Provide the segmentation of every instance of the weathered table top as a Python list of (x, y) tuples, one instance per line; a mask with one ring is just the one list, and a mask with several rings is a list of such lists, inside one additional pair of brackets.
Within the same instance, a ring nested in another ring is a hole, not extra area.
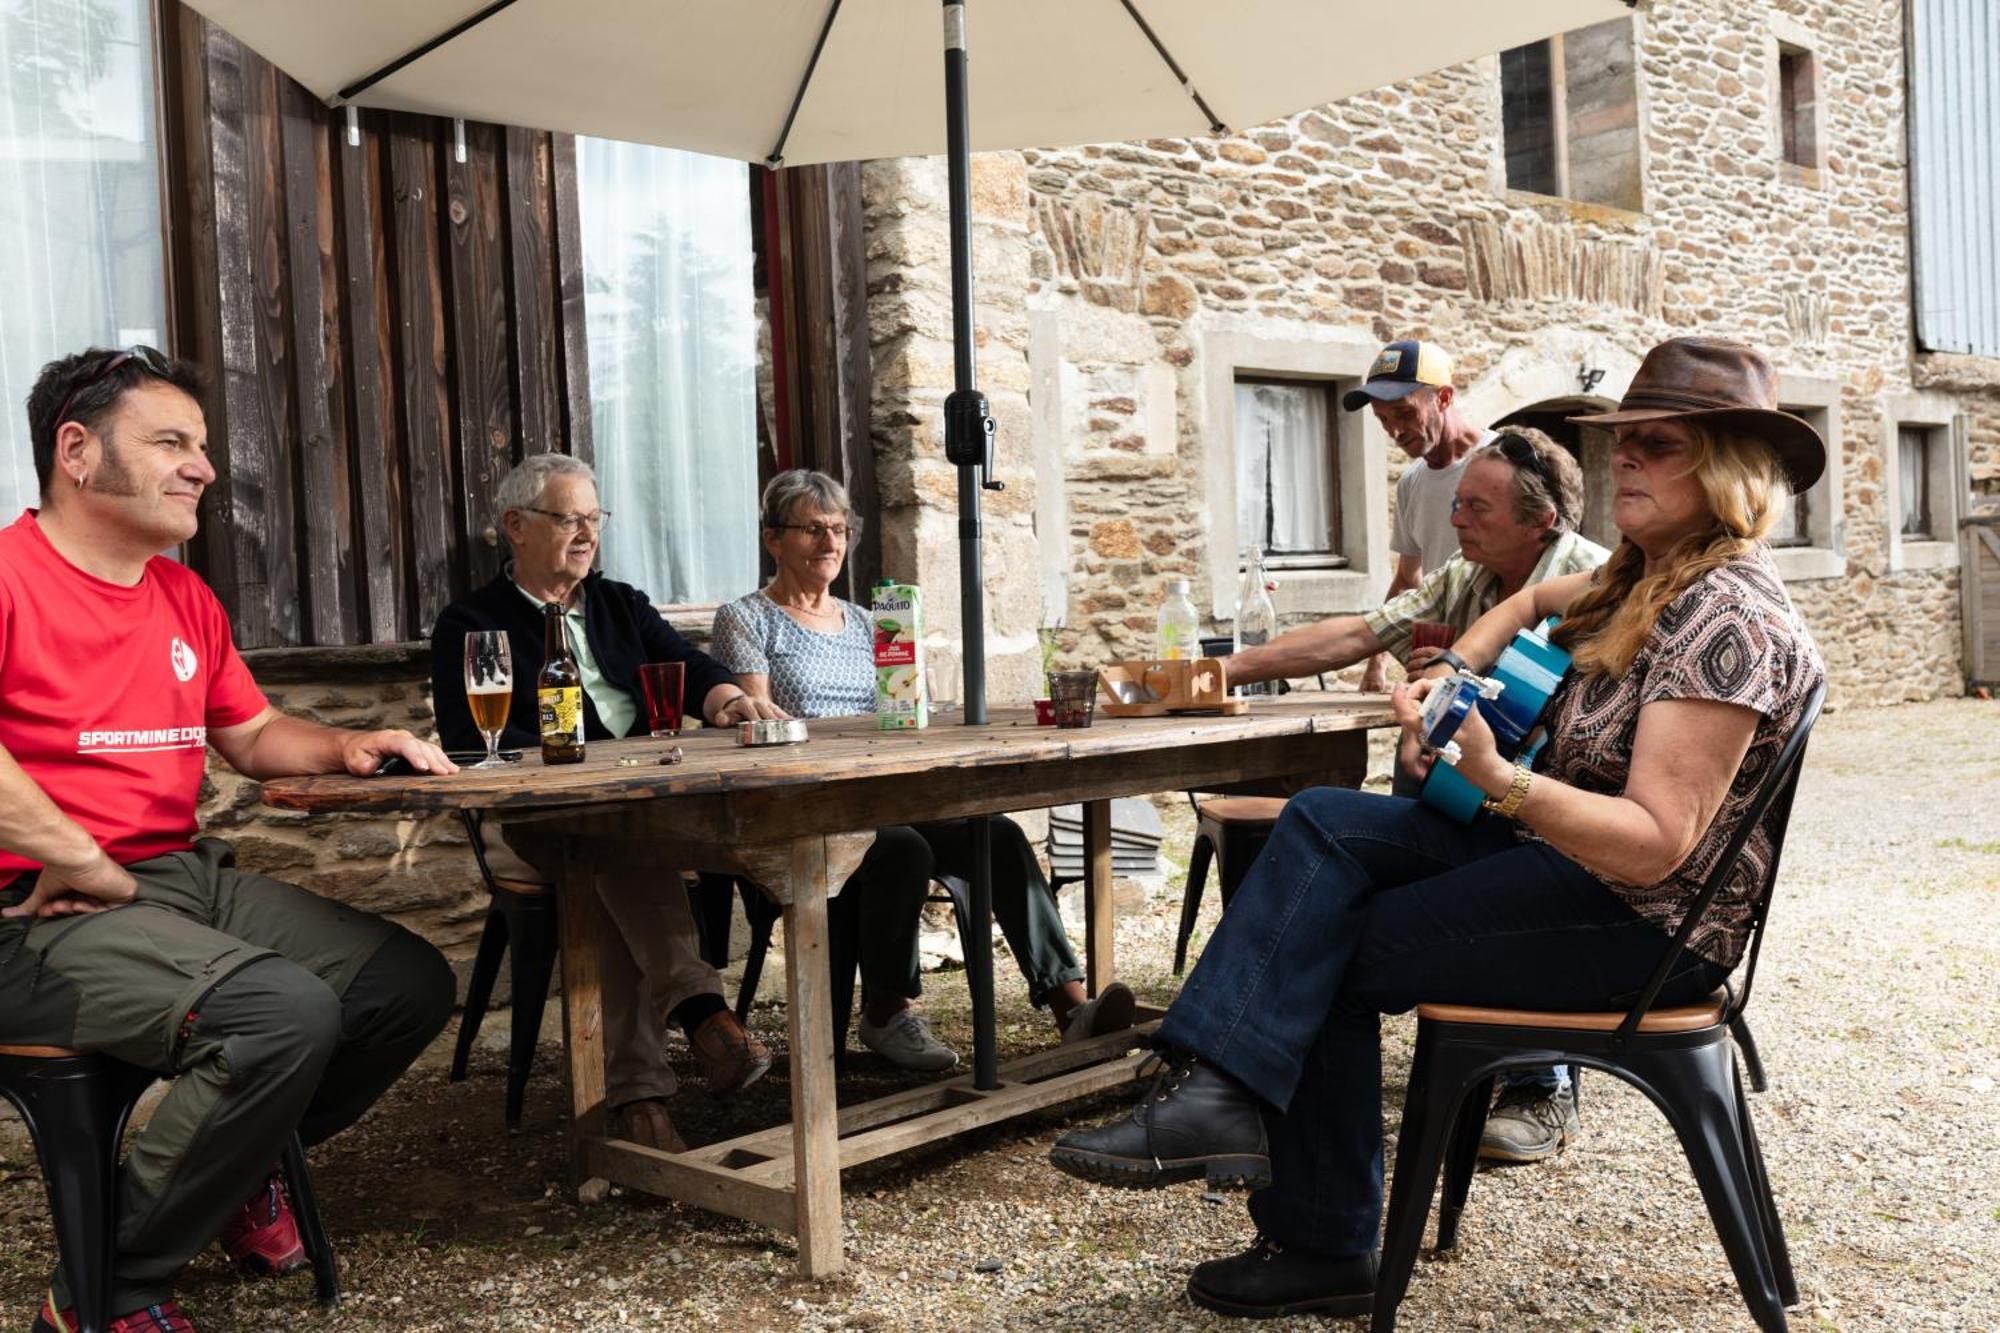
[[(592, 741), (581, 764), (545, 767), (533, 753), (507, 768), (378, 778), (327, 776), (276, 779), (263, 784), (263, 800), (272, 806), (316, 812), (427, 812), (467, 808), (523, 812), (612, 806), (668, 798), (801, 798), (832, 786), (867, 786), (890, 805), (932, 809), (942, 787), (1010, 787), (1009, 771), (1020, 777), (1071, 767), (1116, 773), (1119, 787), (1158, 776), (1163, 790), (1228, 779), (1227, 765), (1202, 764), (1200, 752), (1277, 745), (1311, 763), (1312, 737), (1384, 727), (1392, 721), (1384, 696), (1311, 692), (1255, 701), (1244, 715), (1110, 718), (1100, 713), (1091, 728), (1066, 730), (1036, 726), (1028, 709), (996, 709), (985, 726), (971, 727), (947, 720), (920, 731), (877, 731), (873, 717), (814, 719), (809, 742), (796, 746), (742, 747), (731, 730), (695, 730), (673, 740)], [(656, 761), (678, 743), (684, 762), (664, 767)]]

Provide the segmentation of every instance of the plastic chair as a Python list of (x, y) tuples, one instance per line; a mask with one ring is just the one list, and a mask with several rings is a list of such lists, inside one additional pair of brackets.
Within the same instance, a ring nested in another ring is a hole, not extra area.
[[(103, 1333), (115, 1313), (109, 1306), (117, 1217), (117, 1172), (121, 1139), (132, 1109), (158, 1075), (109, 1057), (55, 1046), (0, 1046), (0, 1094), (13, 1104), (28, 1127), (43, 1171), (59, 1255), (76, 1307), (79, 1333)], [(294, 1134), (283, 1153), (283, 1170), (294, 1216), (313, 1267), (318, 1301), (330, 1309), (339, 1299), (337, 1261), (321, 1221), (300, 1142)]]
[[(1445, 1175), (1436, 1249), (1451, 1251), (1474, 1173), (1479, 1142), (1497, 1076), (1511, 1070), (1571, 1062), (1603, 1070), (1638, 1086), (1662, 1110), (1682, 1143), (1744, 1298), (1757, 1325), (1768, 1333), (1786, 1329), (1785, 1308), (1798, 1302), (1795, 1276), (1731, 1044), (1748, 1002), (1806, 742), (1825, 698), (1821, 683), (1761, 784), (1736, 834), (1692, 906), (1667, 953), (1629, 1011), (1600, 1013), (1495, 1010), (1463, 1006), (1420, 1005), (1417, 1044), (1404, 1105), (1371, 1328), (1389, 1333), (1411, 1276), (1441, 1166)], [(1752, 905), (1751, 936), (1740, 989), (1728, 986), (1702, 1005), (1665, 1009), (1652, 1007), (1689, 939), (1734, 867), (1752, 830), (1771, 808), (1778, 814), (1768, 873)], [(1746, 1046), (1745, 1059), (1761, 1082), (1753, 1046)]]
[(552, 887), (496, 879), (486, 859), (480, 812), (463, 810), (462, 815), (478, 865), (491, 897), (473, 965), (449, 1077), (454, 1082), (465, 1079), (468, 1061), (489, 1004), (503, 954), (511, 956), (512, 1016), (505, 1098), (505, 1123), (510, 1130), (518, 1130), (558, 947), (557, 907)]

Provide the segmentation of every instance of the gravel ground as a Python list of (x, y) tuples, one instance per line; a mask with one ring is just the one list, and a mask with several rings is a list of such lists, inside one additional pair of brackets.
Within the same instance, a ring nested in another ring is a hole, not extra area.
[[(1189, 1187), (1145, 1194), (1093, 1188), (1054, 1172), (1043, 1156), (1057, 1134), (1111, 1113), (1121, 1098), (1068, 1107), (848, 1174), (846, 1275), (818, 1283), (796, 1279), (789, 1239), (686, 1207), (623, 1197), (583, 1208), (564, 1192), (555, 1047), (545, 1047), (523, 1134), (507, 1136), (499, 1124), (505, 1023), (497, 1021), (467, 1083), (444, 1080), (450, 1033), (359, 1127), (315, 1154), (323, 1207), (341, 1253), (348, 1299), (331, 1317), (313, 1311), (307, 1279), (241, 1280), (212, 1252), (188, 1273), (182, 1292), (205, 1330), (265, 1330), (309, 1323), (334, 1330), (715, 1328), (726, 1329), (1137, 1329), (1241, 1327), (1197, 1312), (1181, 1295), (1188, 1268), (1248, 1241), (1241, 1203)], [(2000, 1038), (1985, 1011), (2000, 965), (2000, 777), (1995, 704), (1964, 700), (1829, 715), (1811, 751), (1753, 1014), (1774, 1086), (1753, 1102), (1803, 1288), (1793, 1327), (1820, 1330), (2000, 1329)], [(1600, 1076), (1587, 1081), (1582, 1143), (1548, 1165), (1483, 1174), (1475, 1185), (1458, 1256), (1421, 1261), (1400, 1321), (1406, 1329), (1706, 1330), (1751, 1328), (1684, 1161), (1660, 1118), (1637, 1093)], [(38, 1171), (18, 1122), (0, 1127), (0, 1223), (17, 1240), (0, 1261), (0, 1295), (25, 1327), (52, 1255)], [(784, 1119), (786, 1090), (780, 1068), (740, 1104), (723, 1108), (697, 1089), (677, 1099), (675, 1119), (698, 1142)], [(1175, 903), (1120, 919), (1120, 965), (1141, 994), (1167, 996)], [(1051, 1034), (1003, 960), (1002, 1054), (1040, 1046)], [(925, 1004), (946, 1039), (970, 1046), (962, 974), (933, 977)], [(854, 1056), (844, 1098), (877, 1096), (900, 1080), (863, 1052)], [(1392, 1127), (1414, 1023), (1387, 1025)], [(761, 1005), (755, 1021), (767, 1037), (782, 1030), (781, 1010)], [(1185, 859), (1186, 819), (1169, 847)]]

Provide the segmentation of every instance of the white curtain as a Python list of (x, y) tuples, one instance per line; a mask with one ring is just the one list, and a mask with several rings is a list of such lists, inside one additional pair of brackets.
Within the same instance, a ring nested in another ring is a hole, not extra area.
[(47, 361), (89, 347), (160, 343), (164, 318), (164, 287), (149, 7), (145, 0), (0, 0), (0, 250), (0, 442), (0, 524), (37, 500), (25, 403), (38, 371)]
[(756, 337), (747, 167), (732, 160), (581, 137), (577, 143), (594, 447), (603, 507), (615, 513), (603, 535), (603, 567), (611, 577), (637, 585), (658, 602), (725, 601), (754, 588), (758, 572), (755, 416)]
[(1331, 547), (1333, 491), (1332, 450), (1328, 413), (1328, 390), (1317, 384), (1238, 383), (1235, 387), (1238, 541), (1245, 550), (1255, 544), (1268, 553), (1326, 553)]

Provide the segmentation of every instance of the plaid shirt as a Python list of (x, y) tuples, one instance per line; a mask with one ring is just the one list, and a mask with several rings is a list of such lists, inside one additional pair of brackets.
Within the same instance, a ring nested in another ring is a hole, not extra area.
[[(1420, 620), (1449, 623), (1462, 633), (1499, 601), (1500, 576), (1456, 553), (1418, 585), (1362, 617), (1390, 654), (1407, 663), (1414, 623)], [(1595, 569), (1609, 557), (1608, 550), (1573, 532), (1566, 532), (1549, 545), (1527, 580), (1528, 584)]]

